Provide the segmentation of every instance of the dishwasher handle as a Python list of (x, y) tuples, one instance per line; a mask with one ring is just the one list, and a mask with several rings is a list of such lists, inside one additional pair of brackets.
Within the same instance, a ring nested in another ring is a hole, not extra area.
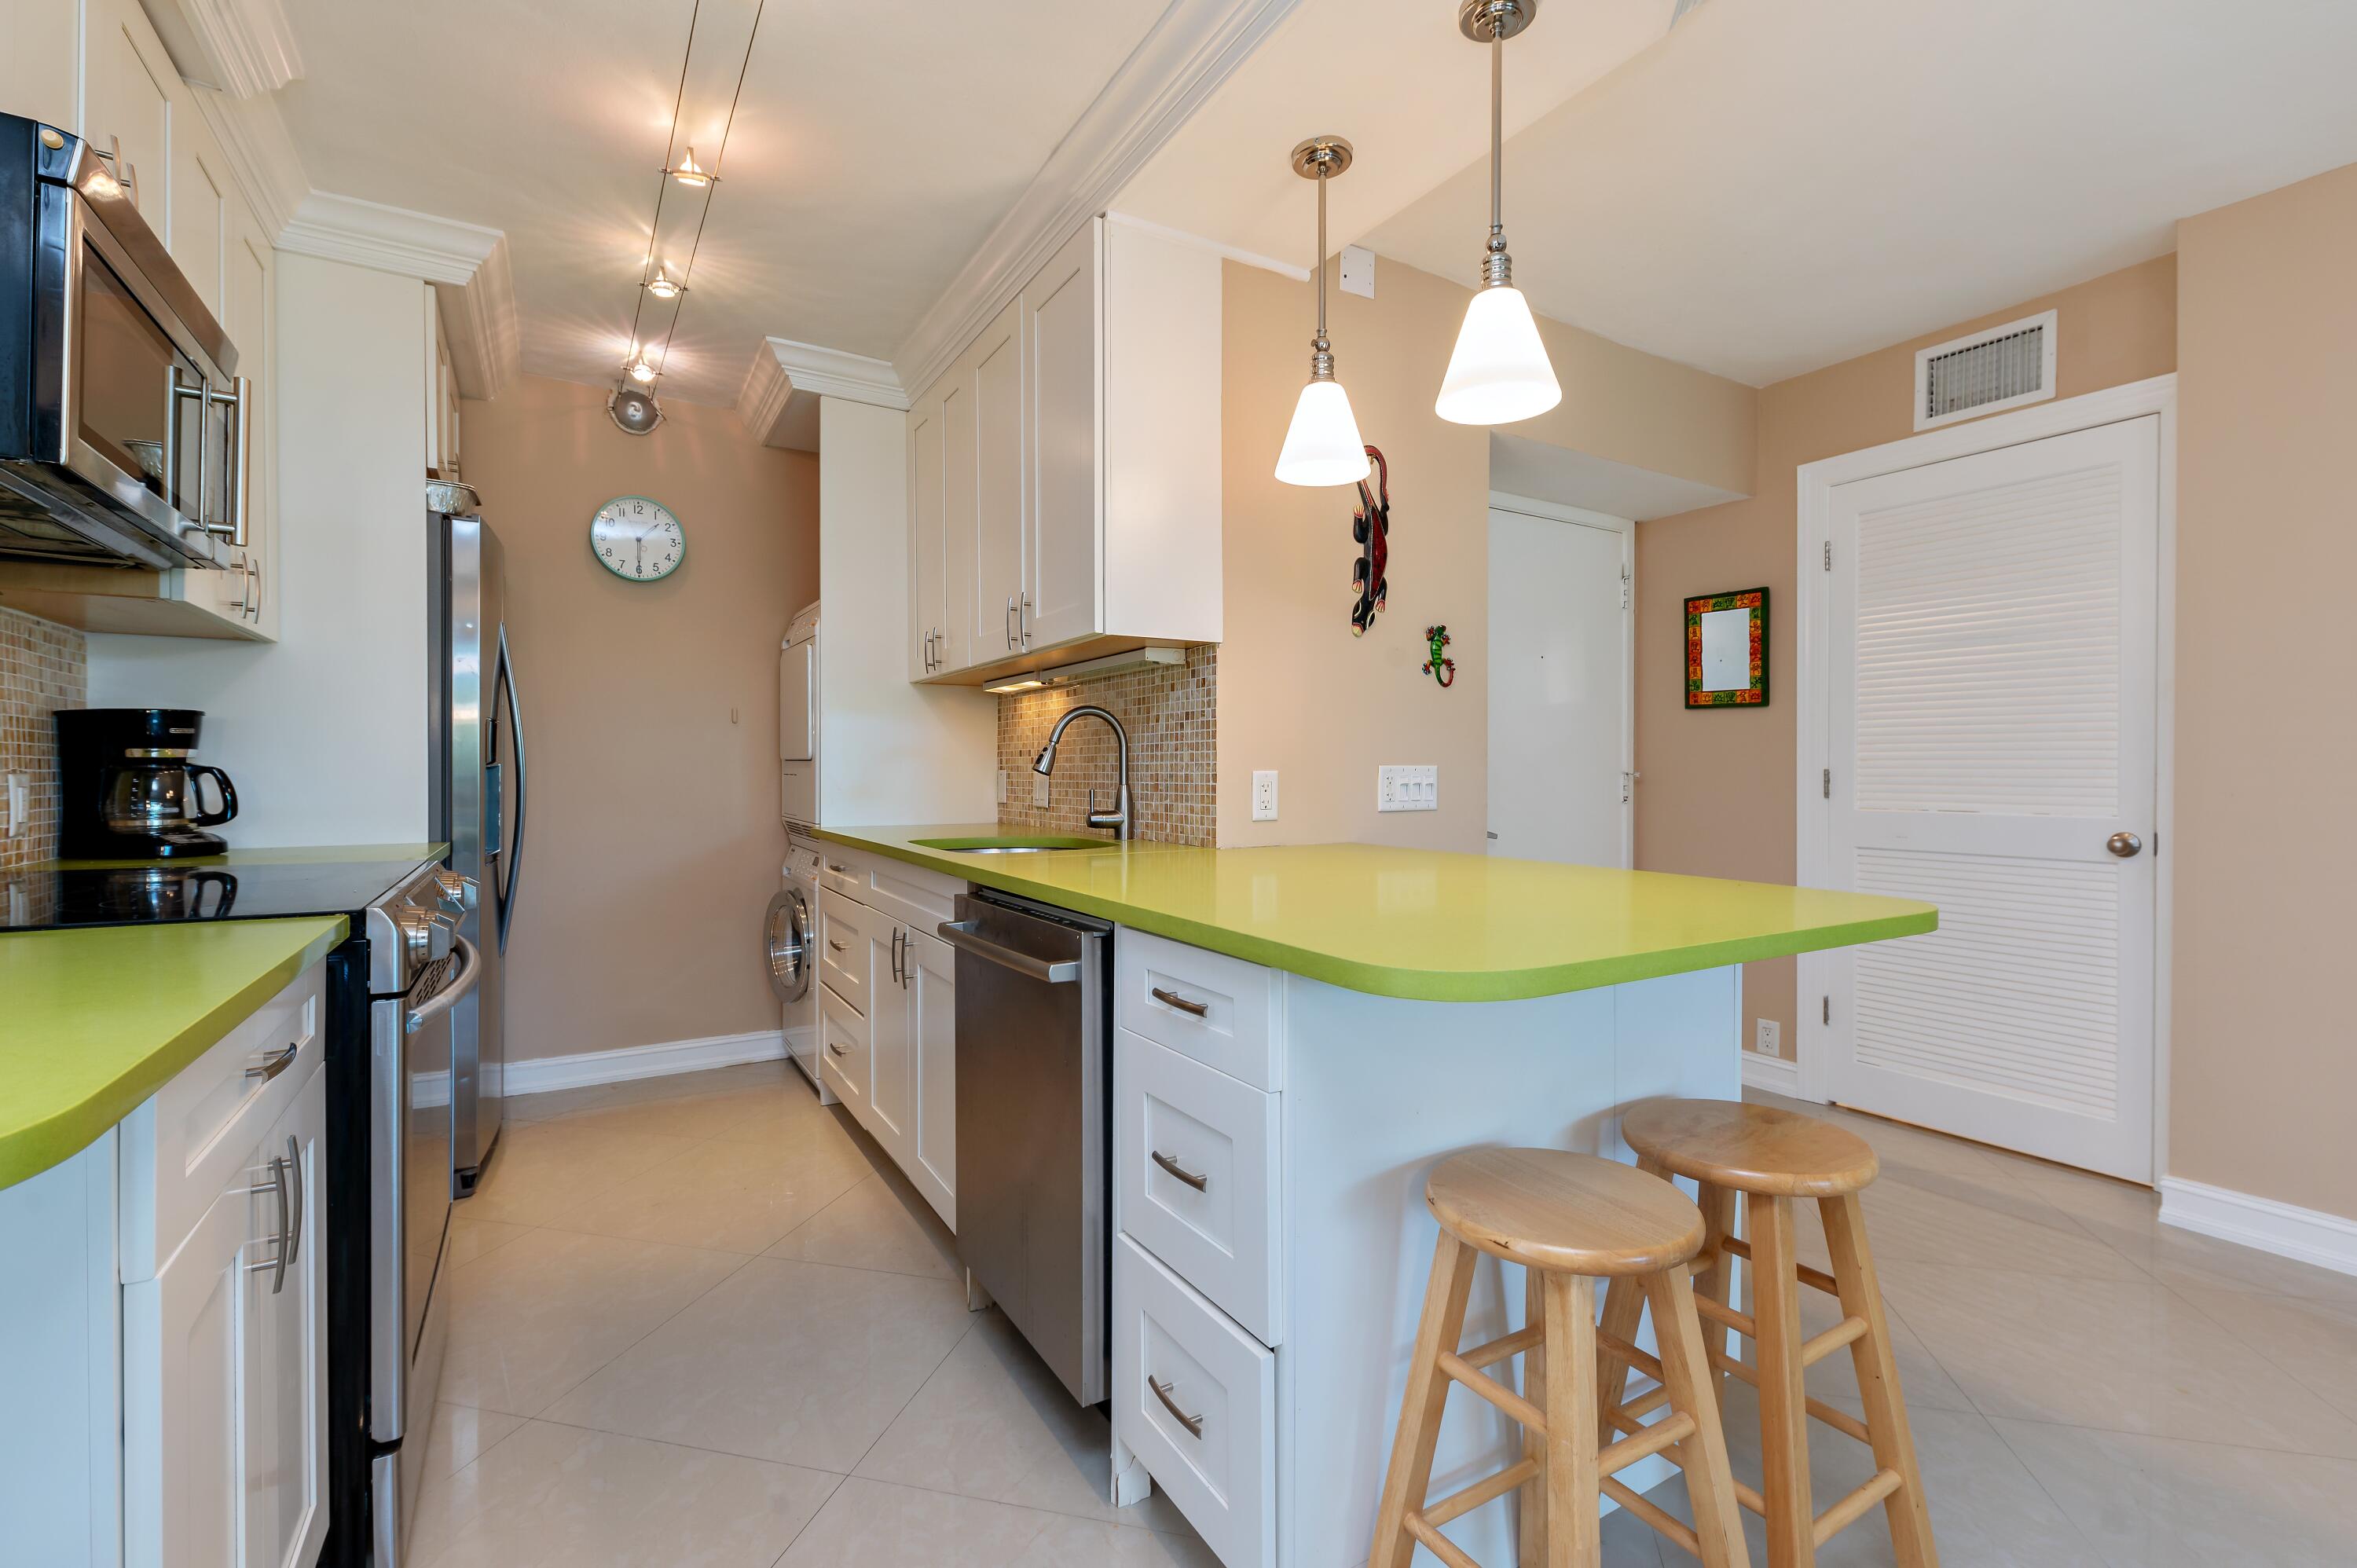
[(1049, 983), (1073, 983), (1079, 981), (1081, 967), (1079, 960), (1047, 961), (976, 935), (976, 920), (942, 922), (937, 929), (941, 937), (954, 947), (1035, 980)]

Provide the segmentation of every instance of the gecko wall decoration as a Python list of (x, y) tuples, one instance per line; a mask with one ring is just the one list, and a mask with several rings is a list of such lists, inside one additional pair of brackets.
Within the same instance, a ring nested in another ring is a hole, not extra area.
[(1352, 570), (1355, 598), (1351, 618), (1353, 636), (1362, 636), (1384, 607), (1387, 594), (1387, 537), (1390, 513), (1387, 465), (1380, 450), (1370, 445), (1364, 449), (1373, 464), (1374, 489), (1364, 478), (1357, 482), (1360, 504), (1352, 518), (1353, 539), (1361, 547), (1361, 554)]

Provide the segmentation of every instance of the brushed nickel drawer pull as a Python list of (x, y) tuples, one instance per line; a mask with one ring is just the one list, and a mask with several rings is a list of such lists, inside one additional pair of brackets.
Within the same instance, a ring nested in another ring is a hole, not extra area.
[(1183, 1412), (1172, 1397), (1173, 1383), (1166, 1383), (1156, 1380), (1149, 1374), (1147, 1379), (1149, 1387), (1166, 1409), (1190, 1435), (1200, 1440), (1202, 1435), (1203, 1418), (1200, 1414), (1190, 1416)]
[(845, 1047), (837, 1043), (830, 1041), (826, 1044), (828, 1051), (838, 1058), (847, 1058), (848, 1052)]
[(291, 1043), (277, 1050), (266, 1052), (246, 1065), (243, 1075), (250, 1079), (258, 1079), (265, 1081), (274, 1079), (292, 1065), (299, 1051), (299, 1044)]
[(1158, 986), (1151, 988), (1150, 994), (1156, 999), (1173, 1008), (1200, 1019), (1207, 1016), (1211, 1005), (1207, 1003), (1192, 1001), (1172, 991)]
[(830, 937), (828, 940), (829, 947), (834, 951), (839, 953), (847, 950), (845, 944)]
[(1151, 1159), (1171, 1176), (1200, 1192), (1206, 1191), (1208, 1187), (1208, 1175), (1191, 1173), (1184, 1169), (1175, 1158), (1158, 1151), (1150, 1151)]

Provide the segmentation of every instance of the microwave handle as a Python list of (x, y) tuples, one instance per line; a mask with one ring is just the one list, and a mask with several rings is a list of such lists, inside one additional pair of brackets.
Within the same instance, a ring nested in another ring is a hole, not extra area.
[(249, 377), (234, 376), (231, 393), (207, 389), (208, 404), (228, 407), (232, 423), (231, 441), (225, 456), (228, 464), (225, 489), (230, 506), (227, 521), (205, 520), (207, 532), (227, 535), (234, 547), (244, 548), (248, 546), (249, 484), (253, 391)]
[(191, 511), (196, 522), (183, 525), (183, 532), (221, 532), (224, 529), (208, 515), (205, 479), (207, 441), (204, 419), (217, 395), (200, 377), (192, 387), (182, 382), (182, 370), (177, 362), (168, 369), (171, 405), (167, 432), (167, 457), (165, 471), (176, 485), (178, 479), (178, 461), (186, 449), (178, 438), (184, 403), (194, 402), (199, 412), (195, 446), (195, 482), (188, 492), (193, 498)]

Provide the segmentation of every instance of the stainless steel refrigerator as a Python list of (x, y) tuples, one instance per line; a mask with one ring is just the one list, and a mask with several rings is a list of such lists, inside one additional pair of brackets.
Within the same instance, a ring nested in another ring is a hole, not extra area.
[(433, 837), (450, 842), (449, 867), (479, 885), (476, 905), (465, 912), (460, 930), (483, 956), (482, 978), (473, 993), (453, 1011), (450, 1091), (454, 1197), (469, 1196), (490, 1158), (500, 1130), (504, 1053), (503, 961), (521, 883), (526, 796), (524, 744), (512, 650), (506, 618), (502, 552), (497, 536), (480, 516), (479, 497), (466, 485), (436, 481), (428, 489), (429, 510), (429, 819)]

